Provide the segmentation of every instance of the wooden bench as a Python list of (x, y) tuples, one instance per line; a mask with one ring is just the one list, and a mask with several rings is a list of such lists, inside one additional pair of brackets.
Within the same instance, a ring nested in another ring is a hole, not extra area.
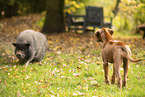
[[(84, 30), (84, 33), (89, 31), (93, 31), (94, 32), (96, 27), (100, 28), (105, 27), (111, 28), (112, 26), (112, 17), (104, 17), (103, 12), (103, 8), (101, 7), (93, 7), (90, 6), (86, 7), (86, 13), (83, 30)], [(108, 18), (111, 20), (108, 22), (104, 22), (104, 18)], [(93, 29), (89, 29), (88, 27), (93, 27)]]
[[(93, 7), (89, 6), (87, 7), (86, 8), (86, 15), (74, 15), (67, 13), (66, 13), (65, 17), (66, 15), (66, 24), (68, 29), (68, 33), (70, 31), (78, 32), (78, 30), (81, 30), (85, 33), (91, 31), (93, 31), (94, 32), (96, 27), (100, 28), (105, 27), (111, 28), (112, 26), (112, 18), (110, 17), (104, 17), (103, 12), (103, 8), (101, 7)], [(111, 20), (108, 22), (104, 22), (104, 18), (108, 18)], [(81, 18), (81, 20), (79, 19), (77, 18)], [(93, 30), (92, 28), (93, 26)]]
[(66, 24), (68, 29), (68, 33), (69, 31), (78, 32), (78, 30), (79, 30), (83, 31), (84, 17), (86, 16), (82, 15), (75, 15), (69, 14), (67, 11), (65, 17), (66, 15)]

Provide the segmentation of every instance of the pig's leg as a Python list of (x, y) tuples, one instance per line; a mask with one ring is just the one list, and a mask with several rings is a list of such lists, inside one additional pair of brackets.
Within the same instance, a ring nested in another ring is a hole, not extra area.
[(25, 65), (28, 65), (30, 61), (27, 61)]
[(30, 64), (28, 63), (32, 61), (35, 55), (35, 51), (34, 50), (30, 50), (29, 53), (29, 58), (25, 65), (26, 65)]
[(40, 60), (39, 65), (43, 65)]

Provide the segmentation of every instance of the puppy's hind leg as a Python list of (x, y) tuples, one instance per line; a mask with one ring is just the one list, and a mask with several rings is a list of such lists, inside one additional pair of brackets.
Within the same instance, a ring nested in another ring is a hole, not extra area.
[[(116, 80), (115, 75), (116, 77), (115, 72), (115, 66), (113, 66), (113, 76), (112, 74), (111, 84), (114, 84), (115, 82), (115, 78)], [(113, 65), (114, 65), (114, 64), (113, 63)]]
[(117, 61), (114, 62), (115, 70), (115, 74), (117, 78), (118, 84), (118, 86), (121, 90), (122, 88), (122, 82), (120, 72), (120, 68), (122, 61), (121, 62), (117, 60)]
[(124, 60), (123, 58), (123, 62), (124, 74), (123, 85), (122, 86), (126, 88), (127, 86), (127, 78), (129, 65), (129, 60), (125, 58)]

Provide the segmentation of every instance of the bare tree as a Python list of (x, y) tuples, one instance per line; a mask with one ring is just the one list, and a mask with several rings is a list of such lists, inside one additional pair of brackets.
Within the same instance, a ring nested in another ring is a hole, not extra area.
[(119, 10), (119, 4), (121, 1), (122, 0), (117, 0), (116, 3), (116, 5), (112, 12), (114, 13), (114, 17), (118, 14)]

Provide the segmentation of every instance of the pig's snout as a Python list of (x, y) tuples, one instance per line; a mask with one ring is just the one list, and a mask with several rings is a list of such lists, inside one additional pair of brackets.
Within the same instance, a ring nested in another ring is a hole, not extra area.
[(21, 58), (23, 56), (21, 54), (17, 54), (16, 57)]
[(25, 55), (23, 51), (17, 51), (16, 53), (16, 57), (20, 59), (24, 59)]

